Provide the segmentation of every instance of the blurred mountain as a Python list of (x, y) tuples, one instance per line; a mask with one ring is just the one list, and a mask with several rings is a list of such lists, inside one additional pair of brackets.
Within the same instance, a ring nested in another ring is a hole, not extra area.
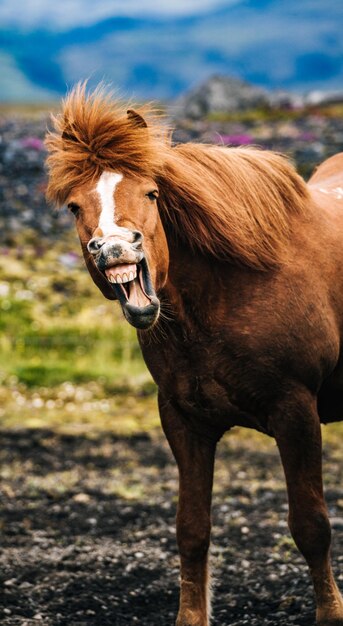
[(204, 81), (213, 74), (224, 74), (242, 78), (263, 88), (306, 92), (312, 90), (341, 90), (343, 85), (343, 39), (341, 35), (343, 20), (343, 3), (339, 0), (289, 0), (283, 3), (276, 0), (238, 0), (216, 8), (209, 8), (201, 13), (173, 16), (151, 13), (145, 17), (123, 16), (100, 18), (95, 16), (93, 21), (90, 13), (88, 21), (67, 18), (63, 24), (62, 16), (58, 23), (30, 20), (25, 25), (25, 3), (17, 6), (22, 19), (1, 20), (3, 25), (0, 31), (0, 99), (4, 101), (56, 98), (78, 80), (89, 77), (94, 84), (103, 79), (120, 89), (119, 95), (147, 99), (172, 99), (190, 87)]
[(289, 91), (273, 90), (267, 90), (239, 79), (226, 76), (214, 75), (192, 89), (187, 91), (168, 105), (167, 110), (170, 117), (175, 120), (182, 119), (200, 120), (212, 115), (229, 114), (235, 112), (242, 112), (257, 109), (269, 110), (274, 109), (297, 109), (314, 106), (323, 106), (343, 103), (343, 89), (335, 91), (315, 90), (302, 95), (293, 93)]
[(224, 76), (214, 75), (204, 82), (184, 94), (173, 103), (170, 107), (173, 118), (182, 117), (194, 119), (201, 119), (211, 114), (224, 113), (267, 107), (270, 105), (269, 93), (265, 90), (250, 84), (242, 80)]

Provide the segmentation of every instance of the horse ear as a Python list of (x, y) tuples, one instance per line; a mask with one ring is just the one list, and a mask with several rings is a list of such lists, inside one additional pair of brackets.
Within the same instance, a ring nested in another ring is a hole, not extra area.
[(131, 109), (127, 110), (127, 114), (128, 118), (135, 126), (143, 128), (147, 128), (147, 124), (142, 116), (135, 111)]

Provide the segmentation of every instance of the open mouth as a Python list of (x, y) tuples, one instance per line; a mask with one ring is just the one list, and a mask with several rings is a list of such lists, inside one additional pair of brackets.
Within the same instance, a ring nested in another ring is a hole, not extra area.
[(106, 268), (104, 272), (120, 303), (124, 314), (128, 322), (138, 329), (146, 329), (150, 327), (154, 324), (158, 317), (160, 305), (152, 284), (147, 263), (144, 257), (138, 264), (121, 264)]

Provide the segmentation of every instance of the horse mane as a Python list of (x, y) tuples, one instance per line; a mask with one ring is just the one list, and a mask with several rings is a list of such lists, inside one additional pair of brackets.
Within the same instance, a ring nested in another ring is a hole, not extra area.
[[(194, 248), (219, 259), (233, 261), (252, 268), (261, 269), (279, 265), (291, 234), (293, 216), (305, 215), (309, 200), (309, 193), (305, 183), (285, 157), (273, 152), (252, 148), (230, 148), (190, 143), (171, 147), (168, 132), (151, 107), (140, 107), (131, 115), (100, 87), (91, 94), (86, 94), (86, 84), (78, 84), (63, 103), (62, 114), (53, 118), (54, 129), (47, 134), (49, 181), (46, 198), (60, 205), (64, 204), (72, 189), (97, 178), (106, 170), (152, 177), (156, 180), (160, 191), (158, 203), (161, 217), (167, 229), (172, 228), (175, 234)], [(148, 116), (148, 127), (141, 116)]]
[[(98, 178), (104, 170), (112, 170), (154, 177), (161, 168), (164, 156), (164, 150), (169, 138), (168, 130), (161, 122), (161, 115), (150, 105), (135, 107), (135, 111), (129, 110), (122, 103), (113, 100), (113, 96), (101, 85), (91, 93), (86, 92), (87, 83), (78, 83), (63, 101), (61, 114), (51, 116), (53, 127), (47, 134), (45, 142), (48, 151), (47, 166), (49, 173), (49, 181), (47, 189), (47, 199), (60, 206), (64, 204), (73, 188)], [(146, 126), (144, 117), (148, 117), (149, 131)]]
[(160, 191), (159, 204), (161, 216), (166, 215), (166, 227), (170, 221), (177, 235), (205, 253), (222, 260), (231, 260), (252, 268), (260, 269), (278, 266), (291, 236), (293, 217), (307, 214), (309, 194), (305, 183), (285, 157), (273, 152), (251, 147), (231, 148), (190, 143), (178, 145), (168, 151), (162, 172), (157, 179)]

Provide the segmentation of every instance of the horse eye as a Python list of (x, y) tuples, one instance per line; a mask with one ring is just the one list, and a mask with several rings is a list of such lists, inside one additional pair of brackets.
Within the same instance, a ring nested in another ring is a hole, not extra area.
[(149, 200), (153, 201), (157, 200), (158, 196), (158, 194), (157, 190), (155, 190), (146, 194), (146, 195), (149, 199)]
[(76, 217), (80, 209), (79, 205), (78, 205), (75, 203), (72, 202), (68, 204), (68, 208)]

